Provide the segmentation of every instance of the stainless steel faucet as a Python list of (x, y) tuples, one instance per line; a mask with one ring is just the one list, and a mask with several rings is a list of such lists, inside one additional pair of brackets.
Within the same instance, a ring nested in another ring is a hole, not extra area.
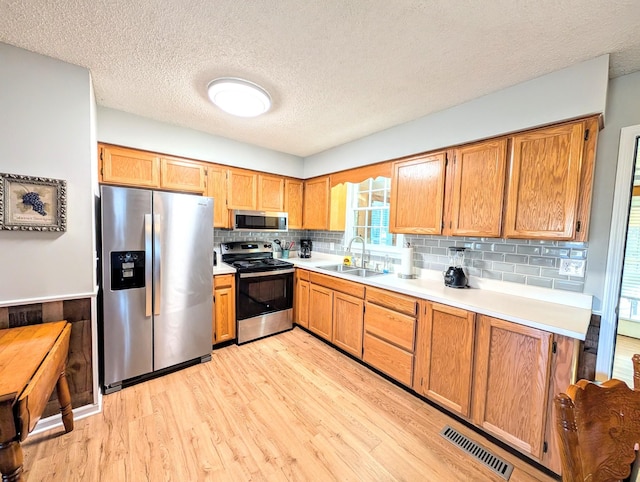
[(362, 244), (361, 268), (364, 268), (366, 248), (366, 243), (363, 237), (359, 236), (355, 236), (350, 240), (347, 248), (347, 252), (350, 253), (351, 251), (352, 243), (356, 240), (360, 240)]

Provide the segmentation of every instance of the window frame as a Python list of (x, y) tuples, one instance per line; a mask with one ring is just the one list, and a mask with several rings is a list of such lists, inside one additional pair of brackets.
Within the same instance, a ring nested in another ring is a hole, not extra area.
[[(390, 199), (391, 182), (391, 178), (383, 176), (378, 176), (374, 178), (370, 177), (358, 183), (347, 183), (346, 206), (345, 227), (344, 246), (346, 251), (349, 241), (356, 235), (355, 214), (358, 211), (370, 211), (377, 210), (381, 211), (386, 210), (389, 214), (390, 206), (388, 203), (385, 207), (371, 207), (371, 196), (365, 209), (356, 207), (358, 194), (360, 193), (360, 185), (364, 182), (369, 182), (369, 188), (366, 192), (370, 193), (380, 191), (380, 189), (372, 189), (372, 183), (377, 179), (381, 178), (385, 179), (385, 186), (383, 191), (388, 195), (384, 197)], [(395, 236), (396, 240), (394, 246), (366, 243), (367, 253), (383, 255), (387, 254), (400, 256), (404, 242), (404, 235), (400, 233), (390, 233), (387, 226), (387, 231), (391, 234)], [(367, 223), (366, 228), (372, 229)], [(387, 223), (389, 219), (389, 215), (387, 215)]]

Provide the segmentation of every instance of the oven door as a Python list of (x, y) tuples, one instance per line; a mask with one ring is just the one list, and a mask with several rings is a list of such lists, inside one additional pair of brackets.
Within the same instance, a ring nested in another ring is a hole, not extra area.
[(293, 284), (294, 268), (263, 272), (239, 273), (237, 282), (236, 313), (237, 320), (244, 320), (268, 313), (291, 309), (293, 304)]

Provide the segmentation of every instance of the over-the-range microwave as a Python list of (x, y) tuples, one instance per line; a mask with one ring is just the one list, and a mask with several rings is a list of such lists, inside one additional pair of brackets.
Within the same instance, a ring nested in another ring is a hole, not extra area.
[(288, 231), (288, 213), (284, 212), (246, 211), (248, 210), (233, 210), (232, 215), (233, 229), (237, 231), (262, 231), (271, 232)]

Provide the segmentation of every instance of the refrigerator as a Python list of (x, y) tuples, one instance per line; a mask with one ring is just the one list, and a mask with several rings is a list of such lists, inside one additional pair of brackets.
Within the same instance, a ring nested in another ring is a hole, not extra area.
[(105, 394), (119, 390), (123, 383), (127, 384), (187, 362), (207, 361), (211, 359), (212, 338), (213, 254), (213, 199), (196, 195), (172, 193), (132, 188), (101, 186), (101, 269), (102, 273), (100, 326), (102, 383)]

